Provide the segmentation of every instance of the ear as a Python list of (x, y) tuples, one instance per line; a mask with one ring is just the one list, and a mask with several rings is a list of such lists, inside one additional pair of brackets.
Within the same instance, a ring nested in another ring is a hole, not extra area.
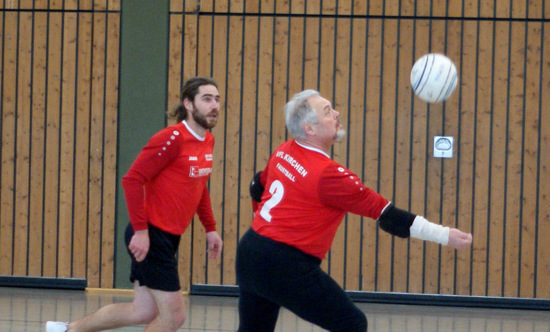
[(314, 127), (309, 123), (305, 123), (302, 125), (302, 129), (303, 129), (305, 134), (307, 135), (314, 136), (316, 132)]
[(188, 111), (193, 109), (193, 105), (192, 101), (191, 101), (187, 98), (186, 97), (183, 101), (183, 106), (184, 106), (187, 111), (188, 109)]

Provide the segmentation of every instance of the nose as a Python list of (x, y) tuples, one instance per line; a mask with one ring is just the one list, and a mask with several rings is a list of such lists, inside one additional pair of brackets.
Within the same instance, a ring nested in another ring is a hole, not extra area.
[(220, 101), (218, 100), (213, 100), (213, 102), (211, 106), (213, 107), (211, 108), (218, 110), (220, 106)]

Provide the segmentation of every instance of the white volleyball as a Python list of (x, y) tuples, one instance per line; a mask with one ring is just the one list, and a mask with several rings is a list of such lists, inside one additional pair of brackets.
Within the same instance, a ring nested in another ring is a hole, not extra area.
[(457, 70), (454, 64), (449, 58), (442, 54), (434, 53), (430, 53), (423, 56), (416, 61), (412, 68), (410, 78), (412, 90), (418, 97), (427, 102), (432, 103), (438, 103), (447, 100), (456, 88), (458, 80)]

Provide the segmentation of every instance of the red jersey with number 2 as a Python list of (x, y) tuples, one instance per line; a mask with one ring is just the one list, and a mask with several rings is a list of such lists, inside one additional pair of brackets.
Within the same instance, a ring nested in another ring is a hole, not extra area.
[(299, 144), (293, 139), (282, 144), (271, 156), (266, 167), (261, 173), (260, 181), (265, 189), (256, 211), (252, 226), (257, 233), (274, 240), (295, 247), (308, 254), (323, 259), (330, 248), (336, 232), (346, 212), (350, 212), (375, 219), (379, 217), (383, 209), (389, 202), (380, 195), (364, 185), (361, 180), (351, 171), (334, 161), (324, 151)]

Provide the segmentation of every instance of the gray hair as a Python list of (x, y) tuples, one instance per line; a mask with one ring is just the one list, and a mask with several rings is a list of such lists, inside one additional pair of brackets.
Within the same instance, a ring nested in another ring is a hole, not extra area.
[(305, 123), (318, 124), (318, 116), (315, 110), (311, 107), (307, 101), (311, 97), (320, 96), (318, 91), (309, 89), (311, 90), (305, 90), (294, 95), (290, 101), (284, 106), (287, 131), (295, 138), (306, 138), (306, 134), (301, 126)]

